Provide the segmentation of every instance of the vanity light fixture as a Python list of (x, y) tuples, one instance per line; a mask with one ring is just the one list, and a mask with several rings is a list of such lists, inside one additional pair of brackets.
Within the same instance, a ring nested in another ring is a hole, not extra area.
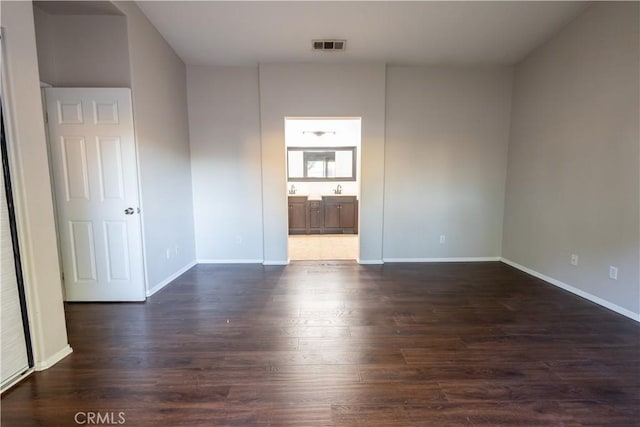
[(312, 134), (318, 137), (321, 137), (327, 134), (331, 134), (334, 135), (337, 133), (334, 131), (323, 131), (317, 130), (319, 131), (304, 131), (301, 133), (306, 134)]

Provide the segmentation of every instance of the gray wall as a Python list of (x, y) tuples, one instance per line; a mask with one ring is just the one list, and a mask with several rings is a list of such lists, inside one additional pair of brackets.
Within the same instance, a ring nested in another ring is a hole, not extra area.
[(35, 6), (34, 11), (38, 49), (38, 61), (41, 80), (56, 86), (77, 87), (131, 87), (127, 33), (127, 25), (125, 16), (107, 15), (50, 15)]
[(196, 233), (198, 260), (213, 261), (287, 263), (286, 154), (284, 136), (284, 119), (288, 116), (323, 117), (349, 116), (362, 118), (362, 184), (360, 200), (360, 257), (363, 262), (382, 262), (382, 201), (384, 162), (384, 106), (385, 68), (381, 65), (354, 66), (285, 64), (254, 67), (188, 67), (189, 106)]
[[(408, 261), (435, 258), (498, 258), (501, 252), (503, 207), (511, 99), (512, 73), (510, 68), (454, 67), (388, 67), (387, 72), (387, 111), (385, 163), (384, 242), (384, 258), (389, 261), (398, 260)], [(447, 236), (444, 245), (439, 242), (440, 234)]]
[[(127, 21), (136, 140), (138, 144), (147, 278), (147, 289), (153, 289), (180, 270), (195, 261), (195, 253), (188, 122), (187, 111), (186, 66), (133, 2), (115, 2), (117, 6), (126, 14)], [(171, 258), (165, 257), (168, 249)]]
[(192, 166), (197, 258), (202, 261), (261, 262), (263, 257), (262, 200), (258, 74), (258, 67), (205, 67), (189, 66), (187, 70), (191, 158)]
[(264, 236), (264, 258), (266, 263), (287, 263), (287, 236), (286, 167), (286, 154), (284, 138), (284, 118), (290, 116), (317, 117), (362, 117), (360, 214), (359, 223), (361, 262), (382, 262), (384, 160), (385, 104), (385, 66), (381, 64), (363, 65), (284, 64), (280, 65), (261, 65), (259, 69), (260, 87), (260, 106), (262, 149), (262, 181)]
[[(503, 206), (512, 80), (511, 68), (392, 67), (366, 66), (268, 65), (259, 68), (188, 67), (189, 107), (197, 252), (198, 259), (213, 260), (285, 262), (287, 229), (284, 118), (288, 116), (344, 116), (363, 117), (361, 223), (361, 262), (380, 262), (383, 257), (388, 260), (418, 260), (428, 258), (497, 258), (501, 255)], [(318, 82), (326, 81), (342, 82), (331, 92)], [(447, 235), (447, 244), (439, 244), (440, 234)], [(386, 122), (386, 150), (384, 144)]]
[(6, 113), (8, 137), (8, 149), (13, 160), (11, 165), (26, 293), (37, 369), (45, 369), (70, 352), (67, 340), (60, 273), (47, 149), (38, 76), (37, 54), (32, 6), (31, 2), (12, 2), (2, 1), (0, 5), (1, 24), (3, 28), (3, 60), (2, 96)]
[[(508, 259), (636, 314), (640, 313), (639, 240), (639, 116), (639, 8), (637, 2), (622, 3), (595, 3), (550, 41), (532, 53), (516, 69), (505, 210), (503, 256)], [(611, 265), (619, 267), (619, 279), (615, 281), (608, 279), (608, 270)], [(570, 254), (579, 254), (578, 267), (570, 265)]]

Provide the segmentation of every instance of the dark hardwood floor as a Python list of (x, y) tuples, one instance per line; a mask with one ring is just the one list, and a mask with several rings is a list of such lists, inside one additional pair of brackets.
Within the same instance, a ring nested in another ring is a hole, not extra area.
[(74, 426), (76, 413), (94, 413), (129, 426), (322, 425), (404, 426), (525, 425), (556, 426), (640, 426), (640, 324), (499, 263), (357, 265), (353, 263), (303, 262), (284, 267), (205, 265), (195, 267), (143, 304), (66, 304), (71, 355), (50, 369), (33, 375), (2, 397), (2, 426)]

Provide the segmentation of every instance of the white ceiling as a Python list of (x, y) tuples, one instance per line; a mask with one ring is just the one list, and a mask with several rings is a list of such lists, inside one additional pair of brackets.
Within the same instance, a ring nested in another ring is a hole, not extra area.
[[(137, 1), (138, 5), (187, 65), (240, 65), (281, 62), (381, 62), (393, 64), (513, 64), (550, 37), (586, 7), (586, 2), (514, 2), (508, 1), (486, 2), (475, 1), (445, 2), (417, 1), (406, 2), (396, 1), (310, 1), (292, 2), (250, 1)], [(346, 52), (312, 52), (310, 40), (319, 38), (348, 39)]]

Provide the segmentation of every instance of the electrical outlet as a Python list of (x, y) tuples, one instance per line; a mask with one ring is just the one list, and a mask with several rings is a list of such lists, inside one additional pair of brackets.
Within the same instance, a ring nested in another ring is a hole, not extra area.
[(179, 255), (180, 248), (178, 248), (180, 247), (176, 245), (174, 251), (176, 256)]
[(572, 254), (570, 260), (571, 265), (576, 266), (578, 265), (578, 255), (576, 254)]
[(171, 255), (171, 251), (168, 247), (166, 250), (166, 259), (170, 259)]
[(440, 235), (439, 242), (441, 244), (447, 243), (446, 242), (446, 236), (444, 235)]
[(617, 280), (618, 276), (618, 268), (614, 266), (610, 266), (609, 269), (609, 278), (613, 280)]

